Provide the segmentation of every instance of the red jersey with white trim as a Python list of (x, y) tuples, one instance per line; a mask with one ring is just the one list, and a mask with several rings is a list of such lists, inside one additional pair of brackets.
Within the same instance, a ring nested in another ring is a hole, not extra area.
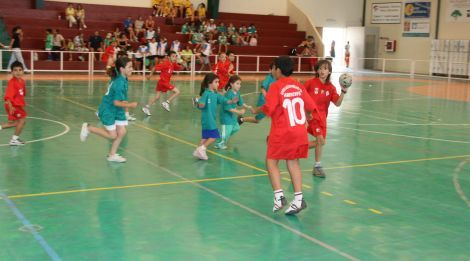
[[(268, 153), (267, 157), (273, 159), (293, 159), (308, 156), (308, 138), (306, 126), (307, 115), (307, 111), (312, 112), (317, 110), (316, 105), (308, 94), (303, 85), (289, 77), (285, 77), (278, 80), (271, 85), (266, 96), (266, 103), (262, 108), (264, 113), (272, 118), (271, 127), (268, 142)], [(298, 148), (302, 146), (307, 149), (300, 154)], [(282, 150), (282, 155), (278, 152)]]
[(172, 63), (169, 59), (165, 60), (161, 63), (155, 66), (155, 71), (161, 71), (160, 74), (160, 80), (158, 80), (165, 83), (169, 83), (171, 81), (171, 77), (174, 70), (182, 70), (183, 68), (182, 66), (176, 63)]
[(331, 82), (327, 83), (322, 83), (320, 78), (314, 78), (309, 80), (305, 84), (305, 88), (317, 106), (321, 114), (326, 118), (328, 114), (328, 109), (331, 102), (336, 103), (340, 96), (338, 94), (335, 87)]
[(20, 78), (12, 77), (8, 82), (7, 87), (5, 92), (4, 101), (10, 101), (14, 107), (23, 107), (25, 106), (25, 102), (24, 98), (26, 95), (25, 81), (22, 79), (18, 79)]

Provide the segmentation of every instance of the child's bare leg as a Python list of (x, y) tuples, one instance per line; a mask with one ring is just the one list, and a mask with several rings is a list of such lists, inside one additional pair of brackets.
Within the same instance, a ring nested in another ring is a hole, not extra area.
[(160, 99), (161, 95), (161, 92), (159, 91), (157, 91), (155, 96), (152, 99), (152, 97), (150, 98), (148, 103), (147, 106), (149, 106), (153, 105), (156, 101)]
[(116, 138), (113, 141), (109, 155), (114, 155), (116, 154), (121, 142), (123, 138), (126, 134), (126, 130), (125, 126), (120, 126), (118, 125), (116, 130), (117, 134)]
[(274, 159), (267, 159), (266, 162), (269, 178), (270, 179), (273, 190), (274, 191), (280, 190), (282, 189), (281, 184), (281, 176), (280, 171), (278, 165), (279, 161)]
[(90, 125), (88, 127), (88, 131), (91, 133), (95, 134), (104, 138), (114, 140), (117, 136), (116, 130), (109, 131), (102, 128), (98, 128)]
[(16, 127), (18, 123), (18, 121), (9, 121), (1, 125), (1, 129), (5, 129), (9, 128)]
[(18, 136), (20, 135), (23, 129), (26, 122), (25, 118), (22, 118), (18, 120), (17, 123), (15, 131), (15, 135)]
[(295, 193), (300, 192), (301, 192), (302, 188), (302, 176), (298, 158), (294, 160), (288, 160), (286, 161), (288, 170), (291, 178)]
[(175, 88), (172, 90), (173, 94), (166, 100), (169, 102), (170, 102), (175, 99), (179, 94), (180, 96), (180, 90), (177, 88)]

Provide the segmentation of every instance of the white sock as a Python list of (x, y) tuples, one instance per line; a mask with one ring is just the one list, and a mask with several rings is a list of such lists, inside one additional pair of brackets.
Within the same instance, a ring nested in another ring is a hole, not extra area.
[(283, 190), (282, 189), (274, 191), (274, 196), (276, 200), (280, 200), (280, 198), (284, 196)]
[(20, 136), (13, 135), (12, 138), (13, 140), (17, 140), (19, 137)]
[(150, 108), (150, 105), (146, 104), (148, 105), (145, 105), (146, 108)]
[(129, 117), (129, 112), (127, 112), (125, 113), (126, 117)]
[(321, 166), (321, 162), (319, 161), (320, 162), (315, 162), (315, 167), (320, 167)]
[(206, 150), (206, 147), (203, 145), (199, 146), (199, 148), (203, 149), (201, 150)]
[(294, 193), (294, 200), (297, 201), (302, 201), (303, 197), (303, 196), (302, 192), (298, 192)]

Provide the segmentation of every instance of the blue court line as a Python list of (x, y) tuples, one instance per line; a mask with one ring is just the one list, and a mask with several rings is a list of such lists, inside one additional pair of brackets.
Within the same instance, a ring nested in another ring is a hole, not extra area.
[[(35, 230), (31, 230), (31, 232), (36, 241), (38, 241), (38, 242), (46, 252), (52, 260), (57, 261), (62, 260), (55, 251), (52, 247), (50, 247), (46, 240), (36, 231)], [(0, 192), (0, 197), (3, 198), (12, 212), (13, 212), (18, 219), (22, 222), (24, 226), (28, 227), (32, 227), (32, 225), (29, 221), (16, 206), (8, 197), (7, 195), (2, 192)]]

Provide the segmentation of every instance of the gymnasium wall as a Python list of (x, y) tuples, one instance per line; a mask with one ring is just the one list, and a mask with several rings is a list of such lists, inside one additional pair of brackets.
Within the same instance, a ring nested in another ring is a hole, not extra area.
[(348, 27), (361, 26), (362, 24), (363, 0), (330, 0), (326, 2), (323, 0), (287, 0), (295, 3), (295, 5), (302, 9), (312, 20), (316, 27)]
[[(94, 0), (53, 0), (53, 2), (63, 2), (70, 3), (68, 2), (77, 3), (92, 4), (107, 5), (122, 6), (143, 7), (151, 7), (151, 0), (130, 0), (126, 1), (120, 0), (102, 0), (98, 1)], [(200, 3), (202, 2), (207, 3), (207, 1), (205, 0), (192, 0), (193, 4), (194, 3), (195, 7)]]
[(220, 0), (219, 11), (222, 12), (240, 13), (257, 14), (261, 14), (265, 15), (269, 14), (280, 15), (287, 15), (287, 0)]

